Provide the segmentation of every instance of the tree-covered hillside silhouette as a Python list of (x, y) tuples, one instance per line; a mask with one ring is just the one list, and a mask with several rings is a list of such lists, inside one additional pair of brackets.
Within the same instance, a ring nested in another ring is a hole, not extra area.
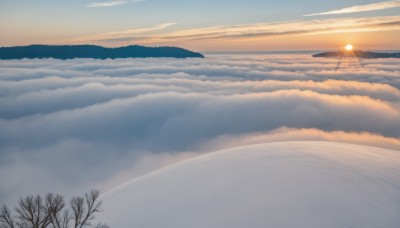
[(147, 47), (135, 45), (123, 47), (109, 48), (93, 45), (55, 45), (57, 46), (49, 45), (30, 45), (28, 46), (6, 47), (0, 47), (0, 59), (6, 60), (9, 59), (20, 59), (27, 58), (31, 59), (38, 58), (47, 58), (64, 59), (85, 58), (104, 59), (127, 58), (136, 58), (159, 57), (182, 58), (204, 58), (202, 54), (190, 51), (185, 49), (174, 47)]

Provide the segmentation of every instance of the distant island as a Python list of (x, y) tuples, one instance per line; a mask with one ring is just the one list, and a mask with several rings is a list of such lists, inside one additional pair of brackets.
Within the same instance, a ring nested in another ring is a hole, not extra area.
[[(357, 51), (353, 51), (354, 55), (354, 57), (363, 58), (377, 59), (378, 58), (400, 58), (400, 52), (396, 53), (381, 53), (371, 52), (359, 51), (355, 50)], [(313, 55), (313, 57), (324, 57), (326, 58), (335, 57), (350, 56), (345, 52), (347, 51), (342, 51), (338, 52), (326, 52)]]
[(135, 45), (115, 48), (109, 48), (93, 45), (31, 45), (27, 46), (5, 47), (0, 47), (0, 60), (22, 59), (27, 58), (31, 59), (42, 58), (67, 59), (82, 58), (105, 59), (128, 58), (147, 58), (152, 57), (157, 58), (161, 57), (174, 58), (204, 58), (204, 56), (200, 53), (193, 52), (182, 48), (174, 47), (147, 47)]

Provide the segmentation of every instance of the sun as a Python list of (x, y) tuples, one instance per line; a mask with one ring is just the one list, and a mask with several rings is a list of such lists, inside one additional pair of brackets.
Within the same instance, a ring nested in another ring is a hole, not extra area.
[(353, 50), (353, 45), (351, 44), (347, 44), (345, 47), (346, 52), (347, 51), (349, 51)]

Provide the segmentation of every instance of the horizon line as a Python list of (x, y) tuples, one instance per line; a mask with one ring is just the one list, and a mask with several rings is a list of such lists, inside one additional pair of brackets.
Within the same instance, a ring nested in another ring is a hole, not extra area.
[[(281, 50), (260, 50), (256, 51), (250, 50), (194, 50), (189, 48), (177, 46), (169, 45), (145, 45), (135, 44), (116, 46), (108, 46), (96, 44), (88, 44), (90, 43), (84, 44), (45, 44), (33, 43), (33, 44), (6, 46), (0, 46), (0, 48), (26, 47), (29, 46), (95, 46), (112, 49), (115, 48), (120, 48), (132, 46), (137, 46), (155, 48), (169, 47), (176, 48), (180, 48), (185, 49), (191, 51), (206, 53), (212, 54), (237, 53), (269, 53), (300, 52), (318, 52), (339, 51), (343, 48), (337, 48), (317, 49), (289, 50), (291, 49)], [(358, 49), (354, 51), (381, 51), (400, 52), (400, 49)]]

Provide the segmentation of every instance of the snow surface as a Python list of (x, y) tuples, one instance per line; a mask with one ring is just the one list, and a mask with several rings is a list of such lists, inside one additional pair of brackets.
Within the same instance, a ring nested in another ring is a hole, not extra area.
[(104, 210), (98, 218), (115, 228), (196, 228), (293, 227), (375, 227), (400, 227), (400, 152), (370, 147), (338, 143), (320, 142), (283, 142), (254, 145), (225, 150), (200, 156), (140, 177), (106, 193), (102, 197)]

